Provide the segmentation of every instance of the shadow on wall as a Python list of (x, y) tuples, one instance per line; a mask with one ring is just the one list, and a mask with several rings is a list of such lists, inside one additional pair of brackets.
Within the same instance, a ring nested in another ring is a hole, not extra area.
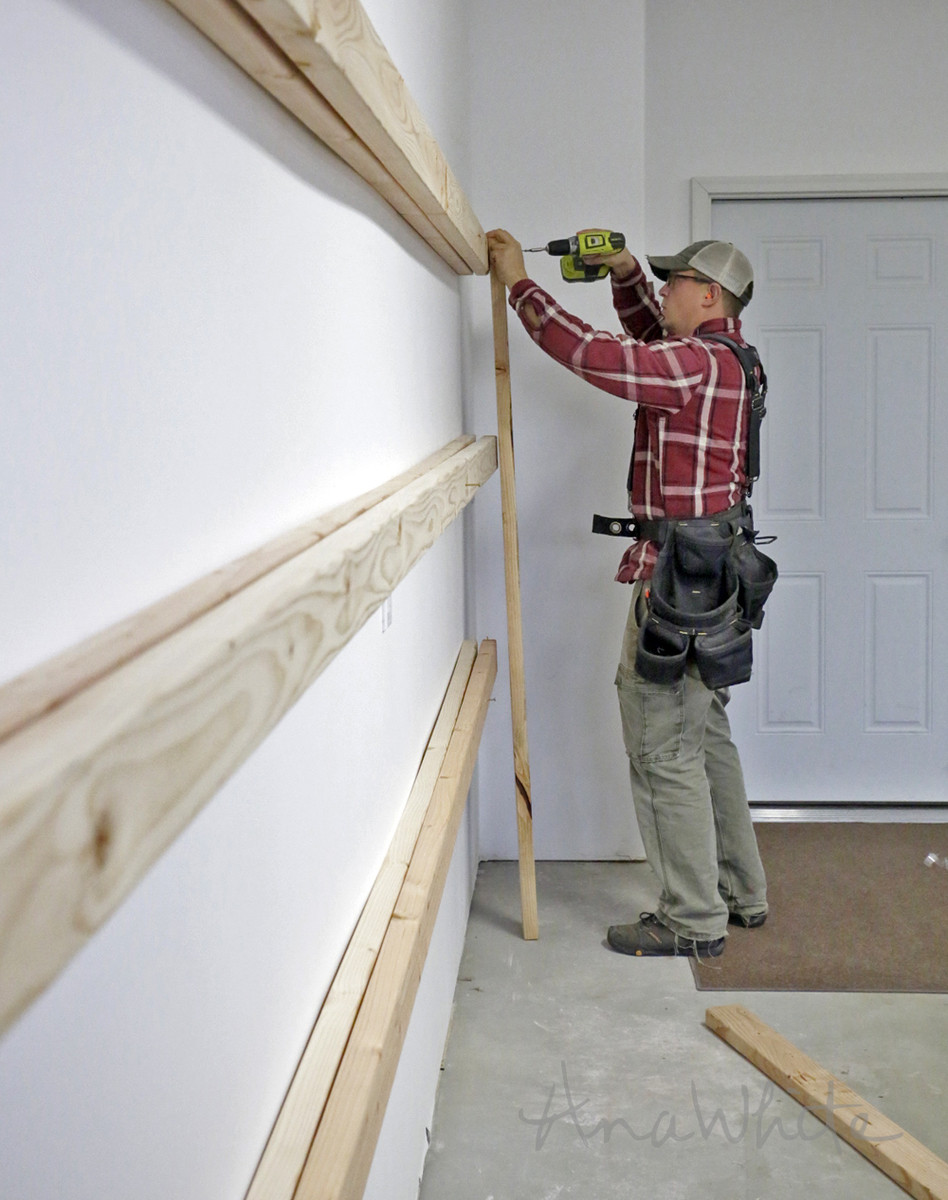
[(114, 41), (201, 102), (227, 124), (306, 185), (370, 219), (422, 265), (451, 281), (456, 277), (440, 258), (368, 184), (363, 180), (185, 18), (166, 0), (147, 0), (133, 5), (115, 4), (113, 0), (61, 0), (71, 9), (107, 34)]

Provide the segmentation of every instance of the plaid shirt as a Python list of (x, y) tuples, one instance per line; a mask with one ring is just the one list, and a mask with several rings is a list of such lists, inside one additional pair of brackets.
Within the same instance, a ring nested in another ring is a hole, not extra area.
[[(594, 386), (637, 404), (628, 507), (639, 518), (704, 516), (720, 512), (739, 502), (745, 491), (744, 459), (750, 406), (742, 369), (736, 356), (726, 345), (700, 340), (698, 333), (722, 333), (744, 345), (739, 319), (717, 319), (703, 323), (692, 337), (663, 340), (659, 305), (640, 265), (635, 272), (620, 282), (612, 278), (613, 301), (625, 335), (596, 331), (560, 307), (547, 292), (528, 279), (510, 289), (510, 302), (532, 339), (549, 355)], [(660, 550), (656, 542), (634, 541), (623, 557), (616, 578), (621, 582), (649, 578)], [(527, 303), (541, 319), (535, 330), (523, 312)]]

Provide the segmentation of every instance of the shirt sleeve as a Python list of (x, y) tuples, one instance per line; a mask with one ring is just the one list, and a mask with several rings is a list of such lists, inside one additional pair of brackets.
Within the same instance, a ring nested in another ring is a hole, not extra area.
[(646, 279), (643, 269), (637, 262), (634, 272), (621, 280), (610, 274), (613, 303), (623, 330), (629, 335), (643, 341), (655, 341), (662, 337), (661, 310), (651, 285)]
[[(545, 353), (593, 386), (626, 400), (672, 414), (685, 407), (714, 370), (714, 361), (706, 345), (698, 339), (662, 340), (647, 342), (627, 334), (615, 334), (596, 330), (562, 308), (551, 295), (533, 281), (525, 278), (510, 290), (509, 303), (520, 318), (528, 334)], [(654, 311), (645, 302), (621, 318), (634, 326), (649, 311), (649, 324), (654, 324)], [(632, 276), (622, 287), (623, 293), (637, 287)]]

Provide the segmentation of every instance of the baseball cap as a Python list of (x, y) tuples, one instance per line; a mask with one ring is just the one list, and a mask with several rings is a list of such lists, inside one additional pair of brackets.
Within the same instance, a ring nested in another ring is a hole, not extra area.
[(743, 305), (750, 301), (753, 290), (753, 269), (747, 257), (731, 243), (713, 240), (703, 240), (691, 244), (674, 256), (647, 256), (651, 269), (657, 278), (666, 281), (670, 273), (691, 269), (716, 282), (739, 299)]

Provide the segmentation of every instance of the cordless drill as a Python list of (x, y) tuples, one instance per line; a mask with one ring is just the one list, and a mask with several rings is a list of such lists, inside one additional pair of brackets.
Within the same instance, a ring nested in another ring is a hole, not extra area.
[(625, 247), (626, 239), (622, 233), (600, 230), (594, 230), (580, 233), (568, 238), (554, 240), (546, 245), (527, 249), (525, 253), (544, 252), (560, 257), (561, 275), (568, 282), (591, 282), (608, 276), (610, 268), (607, 264), (587, 265), (582, 261), (585, 256), (617, 253)]

